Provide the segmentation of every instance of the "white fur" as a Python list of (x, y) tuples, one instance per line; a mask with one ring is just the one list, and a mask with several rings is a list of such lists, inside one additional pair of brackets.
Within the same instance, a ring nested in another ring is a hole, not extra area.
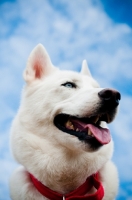
[[(103, 200), (113, 200), (117, 194), (118, 186), (118, 177), (116, 168), (110, 160), (113, 152), (113, 140), (108, 144), (103, 146), (96, 151), (92, 151), (89, 146), (82, 142), (76, 137), (63, 132), (56, 127), (53, 122), (55, 116), (60, 113), (67, 113), (71, 115), (83, 117), (91, 114), (97, 106), (99, 99), (98, 92), (102, 90), (97, 83), (92, 77), (86, 65), (86, 61), (83, 62), (82, 72), (80, 73), (69, 71), (61, 71), (53, 66), (47, 53), (43, 46), (40, 43), (30, 54), (26, 69), (24, 73), (24, 79), (27, 82), (23, 90), (21, 105), (16, 117), (12, 125), (11, 134), (11, 146), (14, 157), (23, 167), (22, 167), (15, 171), (10, 180), (10, 194), (12, 200), (45, 200), (47, 199), (40, 194), (32, 184), (27, 171), (31, 173), (44, 184), (51, 189), (61, 193), (67, 193), (81, 185), (85, 181), (87, 177), (99, 171), (101, 180), (105, 190), (105, 195)], [(79, 87), (75, 89), (65, 88), (60, 85), (66, 81), (75, 82)], [(106, 128), (106, 122), (101, 125)], [(34, 66), (38, 66), (35, 69)]]

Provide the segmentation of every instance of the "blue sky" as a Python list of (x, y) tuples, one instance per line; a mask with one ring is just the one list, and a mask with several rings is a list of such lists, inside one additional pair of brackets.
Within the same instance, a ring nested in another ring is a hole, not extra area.
[(110, 126), (111, 133), (115, 143), (115, 149), (113, 159), (118, 168), (120, 181), (120, 188), (117, 200), (128, 200), (132, 199), (132, 123), (132, 113), (131, 109), (132, 103), (132, 1), (130, 0), (69, 0), (14, 0), (1, 0), (0, 3), (0, 95), (0, 108), (1, 112), (0, 119), (0, 200), (9, 200), (8, 180), (10, 175), (17, 165), (11, 155), (9, 147), (9, 134), (10, 126), (19, 106), (21, 91), (24, 82), (22, 78), (22, 74), (25, 67), (28, 56), (31, 51), (38, 43), (42, 43), (46, 48), (52, 60), (53, 64), (63, 69), (67, 69), (80, 70), (81, 64), (83, 59), (87, 59), (92, 74), (98, 81), (102, 87), (113, 87), (119, 90), (122, 94), (122, 98), (119, 112), (117, 118)]

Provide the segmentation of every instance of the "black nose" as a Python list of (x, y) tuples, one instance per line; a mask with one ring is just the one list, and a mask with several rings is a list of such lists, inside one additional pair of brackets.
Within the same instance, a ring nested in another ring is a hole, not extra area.
[(98, 94), (98, 95), (104, 102), (105, 103), (111, 104), (111, 103), (115, 106), (117, 106), (119, 103), (120, 98), (121, 100), (121, 96), (119, 92), (115, 90), (111, 89), (105, 89), (101, 90)]

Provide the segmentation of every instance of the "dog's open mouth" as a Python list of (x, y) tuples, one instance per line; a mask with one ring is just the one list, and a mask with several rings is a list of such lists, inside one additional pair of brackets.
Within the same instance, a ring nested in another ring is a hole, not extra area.
[(88, 143), (94, 148), (100, 147), (101, 146), (110, 142), (111, 138), (110, 134), (109, 129), (105, 128), (102, 128), (100, 125), (101, 121), (108, 121), (108, 117), (109, 116), (105, 115), (100, 116), (100, 115), (89, 117), (91, 118), (79, 118), (65, 114), (60, 114), (56, 116), (54, 120), (54, 125), (55, 123), (56, 127), (62, 131), (75, 136), (79, 138), (77, 139), (84, 141)]

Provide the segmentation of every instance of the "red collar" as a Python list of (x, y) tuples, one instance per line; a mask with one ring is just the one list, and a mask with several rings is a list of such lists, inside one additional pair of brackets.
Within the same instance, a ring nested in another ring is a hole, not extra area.
[[(83, 200), (81, 199), (88, 200), (102, 200), (102, 199), (104, 196), (104, 190), (102, 185), (100, 181), (99, 180), (99, 174), (97, 173), (87, 178), (87, 180), (79, 187), (73, 191), (65, 195), (60, 194), (57, 192), (53, 191), (44, 185), (39, 181), (31, 174), (29, 174), (31, 179), (31, 180), (38, 191), (44, 196), (51, 200)], [(87, 193), (93, 186), (98, 190), (93, 194), (90, 194), (86, 195)]]

